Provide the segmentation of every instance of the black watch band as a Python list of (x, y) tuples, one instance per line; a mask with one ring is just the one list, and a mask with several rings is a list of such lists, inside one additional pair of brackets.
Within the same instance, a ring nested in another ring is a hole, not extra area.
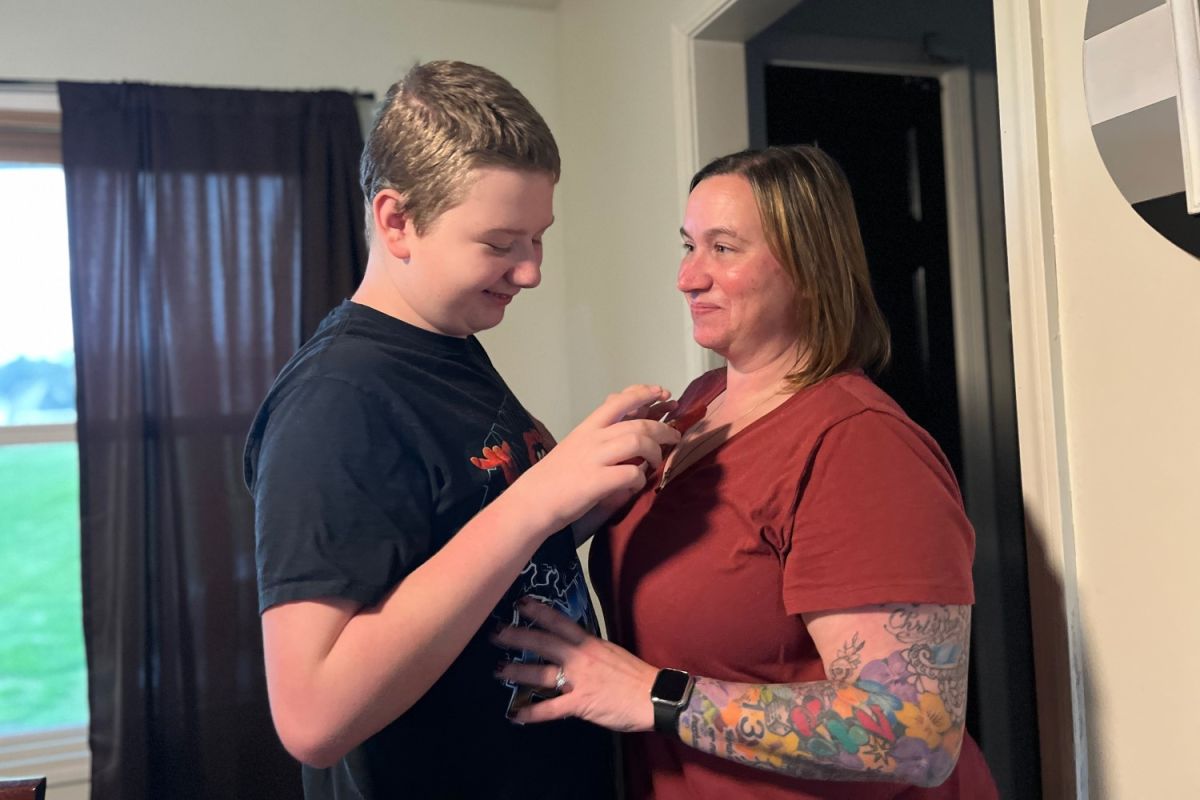
[(694, 683), (693, 678), (687, 672), (673, 669), (663, 669), (659, 672), (651, 689), (650, 696), (653, 707), (655, 730), (673, 737), (678, 737), (678, 722), (681, 712), (688, 704)]

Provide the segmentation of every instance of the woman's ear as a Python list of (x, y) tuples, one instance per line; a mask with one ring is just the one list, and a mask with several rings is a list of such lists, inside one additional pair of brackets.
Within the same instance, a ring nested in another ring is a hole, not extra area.
[(413, 222), (406, 209), (405, 197), (397, 191), (390, 189), (383, 189), (376, 194), (371, 205), (376, 238), (382, 243), (393, 257), (405, 261), (410, 258), (411, 240), (415, 233)]

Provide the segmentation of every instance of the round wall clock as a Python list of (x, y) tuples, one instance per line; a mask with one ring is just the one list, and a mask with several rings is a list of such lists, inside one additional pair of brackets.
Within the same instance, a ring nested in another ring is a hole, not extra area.
[(1083, 60), (1088, 113), (1097, 147), (1113, 180), (1134, 210), (1163, 236), (1200, 259), (1200, 0), (1089, 0), (1085, 28)]

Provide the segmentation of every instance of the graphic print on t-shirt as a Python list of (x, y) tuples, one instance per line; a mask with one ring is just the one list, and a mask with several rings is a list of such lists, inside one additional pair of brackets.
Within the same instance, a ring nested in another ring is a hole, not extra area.
[[(556, 610), (566, 615), (592, 633), (597, 632), (592, 617), (587, 591), (577, 559), (570, 566), (570, 575), (564, 576), (552, 565), (531, 561), (518, 578), (517, 585), (523, 587), (518, 596), (529, 596), (552, 607)], [(519, 709), (534, 702), (556, 696), (557, 692), (552, 689), (543, 689), (506, 682), (512, 693), (506, 714), (510, 717)], [(522, 651), (518, 654), (509, 654), (512, 662), (522, 664), (538, 664), (545, 663), (539, 656), (529, 651)], [(510, 625), (530, 625), (520, 617), (516, 608), (512, 605), (510, 617), (505, 622)]]
[[(573, 552), (574, 543), (569, 531), (559, 531), (540, 547), (492, 614), (493, 619), (507, 625), (530, 625), (520, 617), (515, 605), (522, 597), (529, 596), (552, 607), (570, 618), (593, 634), (598, 630), (591, 608), (581, 566)], [(511, 398), (506, 398), (495, 423), (487, 435), (478, 456), (469, 457), (473, 466), (489, 472), (489, 480), (480, 508), (509, 486), (527, 469), (544, 457), (552, 445), (548, 434), (535, 422), (522, 410), (512, 408)], [(543, 690), (506, 682), (512, 693), (507, 711), (510, 716), (521, 707), (556, 694), (553, 690)], [(529, 664), (544, 663), (535, 653), (524, 651), (508, 655), (514, 663)], [(512, 441), (520, 441), (523, 446), (513, 447)], [(554, 551), (566, 549), (570, 555), (560, 552)], [(566, 563), (565, 572), (558, 567)]]

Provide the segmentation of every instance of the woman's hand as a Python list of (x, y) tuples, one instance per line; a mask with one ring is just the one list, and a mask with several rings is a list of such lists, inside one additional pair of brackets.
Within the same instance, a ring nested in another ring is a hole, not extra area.
[(548, 662), (540, 665), (507, 664), (497, 672), (498, 679), (553, 690), (561, 668), (566, 680), (559, 696), (524, 707), (512, 718), (519, 723), (540, 722), (571, 717), (581, 718), (613, 730), (625, 732), (648, 731), (653, 728), (653, 710), (649, 693), (659, 670), (618, 646), (588, 634), (568, 617), (532, 598), (523, 598), (519, 605), (520, 614), (536, 623), (537, 628), (506, 628), (495, 635), (494, 642), (507, 649), (532, 651)]

